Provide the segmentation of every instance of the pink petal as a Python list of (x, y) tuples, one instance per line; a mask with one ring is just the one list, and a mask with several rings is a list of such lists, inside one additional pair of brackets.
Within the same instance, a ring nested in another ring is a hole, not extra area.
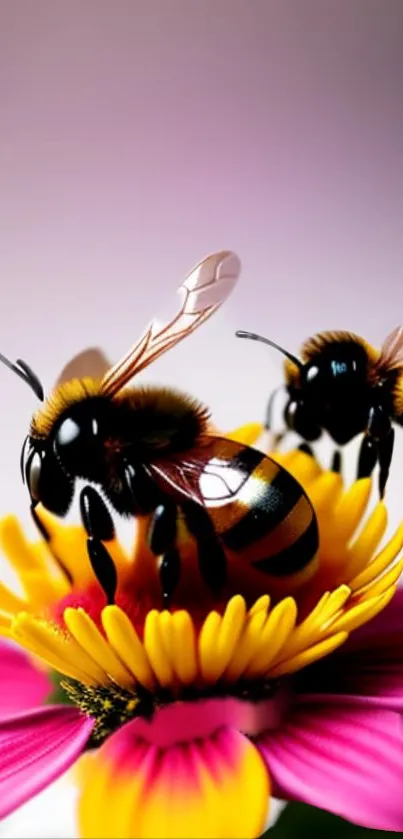
[(65, 706), (47, 706), (0, 722), (0, 820), (43, 789), (71, 766), (82, 751), (91, 733), (94, 723), (91, 719), (83, 716), (77, 709)]
[(392, 648), (400, 652), (400, 656), (403, 660), (403, 588), (398, 588), (390, 603), (374, 618), (352, 633), (345, 646), (345, 649), (367, 649), (376, 647), (383, 649), (386, 647)]
[[(281, 712), (282, 706), (277, 700), (268, 699), (257, 702), (228, 697), (222, 698), (201, 699), (194, 702), (178, 701), (159, 710), (150, 721), (141, 717), (133, 721), (131, 730), (137, 738), (163, 749), (181, 742), (204, 739), (223, 727), (241, 731), (251, 737), (270, 727), (277, 727), (282, 716)], [(119, 742), (119, 738), (115, 737), (113, 742)]]
[(52, 685), (47, 675), (33, 664), (26, 654), (6, 641), (0, 640), (0, 720), (20, 712), (42, 705), (52, 690)]
[(296, 689), (300, 694), (329, 693), (371, 698), (371, 704), (380, 708), (403, 711), (403, 590), (398, 590), (392, 601), (379, 616), (360, 629), (352, 633), (351, 637), (339, 651), (302, 672), (296, 679)]
[(364, 699), (375, 707), (403, 712), (403, 658), (401, 651), (389, 650), (382, 650), (348, 652), (344, 654), (333, 655), (306, 671), (296, 683), (297, 689), (302, 697), (327, 693), (335, 701), (338, 694), (352, 698)]
[(403, 733), (401, 717), (393, 712), (368, 709), (355, 704), (323, 704), (311, 700), (310, 705), (302, 705), (290, 710), (290, 716), (277, 731), (265, 733), (259, 744), (275, 786), (274, 794), (281, 798), (300, 801), (327, 810), (365, 827), (382, 830), (403, 831)]

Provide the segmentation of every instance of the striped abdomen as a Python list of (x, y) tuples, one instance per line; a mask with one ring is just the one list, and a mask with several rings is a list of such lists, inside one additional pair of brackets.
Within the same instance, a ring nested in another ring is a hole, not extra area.
[(260, 452), (232, 441), (216, 439), (214, 446), (214, 454), (205, 467), (200, 479), (200, 488), (216, 532), (225, 549), (236, 554), (262, 572), (277, 578), (295, 574), (308, 566), (316, 557), (318, 550), (318, 528), (314, 510), (302, 487), (285, 469)]

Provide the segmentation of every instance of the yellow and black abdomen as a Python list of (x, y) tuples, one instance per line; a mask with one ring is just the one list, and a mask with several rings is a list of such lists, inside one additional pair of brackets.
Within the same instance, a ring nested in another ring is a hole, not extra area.
[(391, 409), (391, 413), (395, 422), (400, 425), (403, 425), (403, 371), (397, 370), (395, 373), (394, 380), (390, 389), (392, 400)]
[(210, 462), (207, 474), (221, 480), (228, 490), (218, 499), (218, 484), (214, 498), (212, 479), (210, 492), (201, 485), (210, 517), (216, 532), (225, 550), (237, 556), (263, 573), (276, 578), (292, 576), (307, 568), (317, 558), (319, 537), (316, 516), (311, 503), (299, 483), (284, 468), (257, 450), (229, 441), (220, 441), (222, 450)]

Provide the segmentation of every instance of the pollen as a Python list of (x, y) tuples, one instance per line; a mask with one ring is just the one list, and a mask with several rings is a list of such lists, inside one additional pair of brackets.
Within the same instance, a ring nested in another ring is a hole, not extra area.
[(140, 706), (144, 705), (143, 715), (145, 715), (145, 703), (129, 692), (115, 685), (91, 687), (86, 686), (79, 683), (67, 680), (62, 680), (60, 685), (72, 703), (78, 707), (83, 713), (95, 720), (95, 724), (89, 747), (98, 745), (122, 725), (135, 717), (139, 716)]

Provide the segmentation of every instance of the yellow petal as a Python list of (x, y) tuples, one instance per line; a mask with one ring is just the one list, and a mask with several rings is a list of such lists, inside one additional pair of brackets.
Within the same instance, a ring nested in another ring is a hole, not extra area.
[(344, 643), (348, 636), (348, 632), (340, 632), (332, 636), (305, 650), (294, 657), (281, 663), (270, 671), (270, 677), (275, 678), (285, 674), (290, 674), (299, 670), (328, 655)]
[(205, 740), (175, 745), (166, 749), (158, 749), (134, 738), (127, 725), (126, 731), (122, 730), (107, 741), (91, 762), (79, 805), (80, 834), (85, 839), (104, 837), (111, 839), (202, 839), (251, 839), (260, 835), (263, 831), (267, 814), (270, 788), (268, 774), (262, 758), (254, 745), (234, 729), (222, 729)]
[(263, 426), (259, 423), (248, 423), (230, 432), (225, 432), (225, 438), (251, 446), (252, 446), (256, 443), (263, 432)]
[(403, 525), (401, 525), (393, 536), (386, 545), (364, 570), (352, 579), (350, 583), (352, 590), (356, 592), (362, 589), (377, 578), (393, 561), (403, 548)]
[(243, 674), (245, 678), (262, 677), (266, 675), (274, 659), (280, 654), (283, 648), (294, 629), (297, 617), (297, 607), (295, 601), (291, 598), (287, 598), (279, 603), (268, 616), (266, 623), (262, 630), (258, 652), (251, 660), (247, 666)]
[(124, 666), (114, 652), (112, 648), (103, 637), (90, 617), (82, 608), (67, 608), (64, 612), (64, 619), (70, 633), (77, 642), (88, 655), (107, 675), (112, 677), (116, 682), (124, 687), (130, 687), (133, 683), (133, 678), (131, 674)]
[(360, 522), (367, 507), (371, 491), (371, 478), (365, 478), (355, 482), (348, 491), (344, 493), (338, 504), (336, 506), (335, 515), (337, 523), (337, 538), (341, 541), (347, 542), (352, 537)]
[(160, 622), (160, 613), (156, 610), (151, 610), (147, 615), (145, 623), (144, 634), (144, 645), (148, 658), (156, 677), (162, 686), (171, 686), (174, 681), (174, 673), (172, 665), (163, 643), (162, 636), (164, 621)]
[(91, 662), (88, 668), (86, 662), (83, 668), (79, 649), (72, 639), (67, 638), (61, 633), (46, 623), (41, 623), (32, 616), (26, 613), (21, 613), (14, 620), (11, 631), (14, 639), (28, 650), (38, 656), (50, 666), (68, 677), (86, 684), (97, 683), (104, 674)]
[(385, 505), (381, 502), (379, 502), (368, 519), (361, 533), (351, 547), (348, 569), (349, 575), (352, 577), (356, 576), (361, 570), (367, 566), (382, 538), (386, 530), (388, 518)]
[(123, 664), (132, 674), (134, 679), (151, 691), (155, 685), (155, 678), (144, 647), (127, 615), (118, 607), (113, 604), (104, 608), (102, 615), (102, 622), (109, 642)]

